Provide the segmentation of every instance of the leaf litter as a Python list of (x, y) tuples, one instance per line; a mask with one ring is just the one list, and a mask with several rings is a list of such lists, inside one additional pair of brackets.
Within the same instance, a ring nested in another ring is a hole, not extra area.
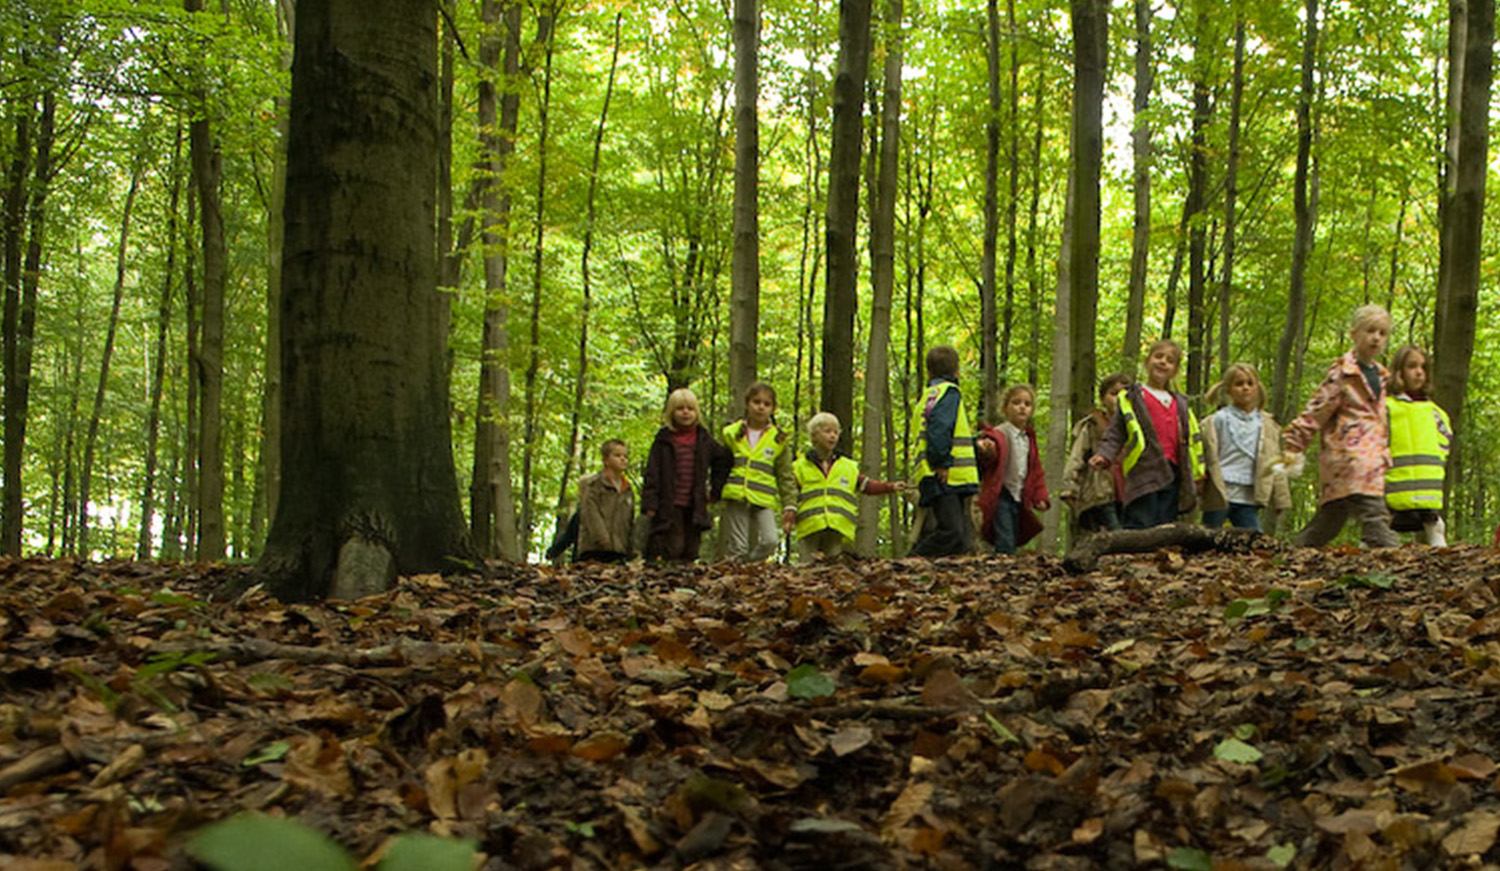
[(347, 602), (282, 604), (255, 590), (228, 602), (212, 596), (239, 568), (30, 560), (0, 560), (0, 869), (75, 868), (151, 871), (192, 867), (183, 846), (196, 830), (247, 811), (299, 820), (370, 864), (397, 834), (414, 831), (473, 841), (483, 869), (1099, 868), (1332, 869), (1500, 868), (1500, 554), (1487, 548), (1342, 550), (1180, 558), (1110, 557), (1080, 576), (1048, 557), (858, 562), (806, 568), (713, 565), (694, 568), (493, 566), (492, 576), (411, 576), (383, 595)]

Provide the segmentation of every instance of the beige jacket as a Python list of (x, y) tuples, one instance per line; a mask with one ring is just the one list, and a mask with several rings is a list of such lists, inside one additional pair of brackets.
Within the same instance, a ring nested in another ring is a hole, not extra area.
[(631, 554), (633, 549), (631, 540), (635, 506), (634, 492), (628, 481), (623, 481), (620, 490), (610, 486), (599, 473), (583, 476), (579, 481), (579, 523), (577, 551), (580, 556), (593, 553)]
[(1058, 495), (1067, 502), (1073, 511), (1080, 514), (1094, 507), (1119, 501), (1114, 467), (1102, 471), (1091, 468), (1087, 463), (1096, 450), (1109, 420), (1101, 410), (1095, 408), (1089, 415), (1078, 422), (1073, 429), (1071, 446)]
[[(1277, 474), (1272, 470), (1280, 453), (1280, 427), (1270, 413), (1262, 411), (1260, 436), (1256, 456), (1254, 495), (1256, 505), (1278, 511), (1289, 509), (1291, 504), (1289, 486), (1285, 474)], [(1219, 460), (1216, 412), (1204, 419), (1201, 427), (1207, 471), (1207, 478), (1201, 506), (1204, 511), (1228, 508), (1227, 489)]]

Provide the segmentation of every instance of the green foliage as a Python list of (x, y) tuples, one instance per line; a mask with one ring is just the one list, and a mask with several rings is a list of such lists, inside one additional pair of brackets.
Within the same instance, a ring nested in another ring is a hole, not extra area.
[(1257, 748), (1235, 737), (1222, 739), (1214, 748), (1214, 757), (1222, 760), (1242, 764), (1254, 764), (1264, 758), (1264, 754)]
[(794, 698), (807, 699), (825, 697), (833, 694), (836, 690), (836, 685), (833, 679), (824, 674), (815, 666), (809, 663), (805, 663), (792, 669), (786, 676), (788, 694)]
[(1179, 847), (1174, 849), (1167, 857), (1167, 867), (1176, 871), (1212, 871), (1213, 865), (1211, 856), (1205, 851), (1199, 848)]
[[(281, 871), (294, 868), (300, 871), (354, 871), (360, 864), (341, 847), (323, 834), (294, 821), (252, 814), (246, 814), (211, 825), (194, 835), (187, 848), (199, 862), (217, 871)], [(419, 833), (408, 833), (397, 838), (390, 844), (377, 867), (381, 871), (469, 871), (477, 848), (473, 842), (452, 840)]]
[(1236, 599), (1225, 608), (1224, 617), (1225, 621), (1235, 621), (1273, 613), (1280, 609), (1292, 595), (1290, 591), (1279, 588), (1271, 588), (1261, 597)]

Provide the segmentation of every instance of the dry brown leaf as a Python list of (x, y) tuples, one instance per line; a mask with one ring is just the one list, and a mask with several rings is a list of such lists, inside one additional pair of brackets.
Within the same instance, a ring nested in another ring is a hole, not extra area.
[(628, 748), (630, 741), (625, 735), (610, 731), (596, 733), (574, 744), (571, 751), (574, 756), (591, 761), (598, 762), (607, 761), (618, 756)]
[(914, 817), (928, 808), (934, 791), (934, 785), (927, 781), (913, 781), (908, 783), (881, 818), (880, 827), (882, 839), (893, 840), (897, 831), (907, 825)]
[(1451, 856), (1462, 857), (1483, 854), (1489, 851), (1495, 843), (1500, 830), (1500, 814), (1480, 811), (1472, 813), (1463, 819), (1462, 824), (1443, 837), (1442, 842), (1443, 849)]
[(859, 750), (871, 743), (874, 738), (874, 732), (866, 725), (852, 725), (841, 729), (829, 738), (829, 745), (836, 756), (842, 757)]
[(937, 708), (957, 708), (968, 709), (977, 705), (977, 699), (960, 677), (951, 669), (940, 668), (931, 672), (923, 683), (922, 692), (922, 701), (925, 706)]

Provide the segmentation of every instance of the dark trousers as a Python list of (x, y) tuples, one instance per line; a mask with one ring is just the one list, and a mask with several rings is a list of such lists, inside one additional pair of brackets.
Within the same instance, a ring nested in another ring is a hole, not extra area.
[(1118, 530), (1122, 528), (1120, 517), (1120, 503), (1112, 502), (1095, 506), (1080, 513), (1078, 517), (1078, 524), (1081, 529), (1092, 532)]
[(1012, 554), (1016, 551), (1020, 516), (1021, 504), (1013, 498), (1008, 490), (1002, 489), (992, 520), (992, 533), (995, 552), (1002, 554)]
[(665, 516), (657, 516), (647, 542), (645, 554), (647, 559), (690, 562), (698, 558), (702, 532), (693, 522), (693, 509), (689, 506), (680, 507), (674, 506), (666, 511)]
[(912, 550), (912, 554), (927, 557), (965, 555), (972, 552), (972, 524), (969, 518), (967, 504), (970, 496), (948, 491), (938, 494), (924, 506), (929, 512), (928, 519), (924, 522), (921, 536)]
[(1260, 521), (1258, 507), (1252, 504), (1230, 502), (1225, 509), (1204, 510), (1203, 515), (1203, 522), (1206, 527), (1218, 529), (1227, 520), (1231, 527), (1263, 531)]

